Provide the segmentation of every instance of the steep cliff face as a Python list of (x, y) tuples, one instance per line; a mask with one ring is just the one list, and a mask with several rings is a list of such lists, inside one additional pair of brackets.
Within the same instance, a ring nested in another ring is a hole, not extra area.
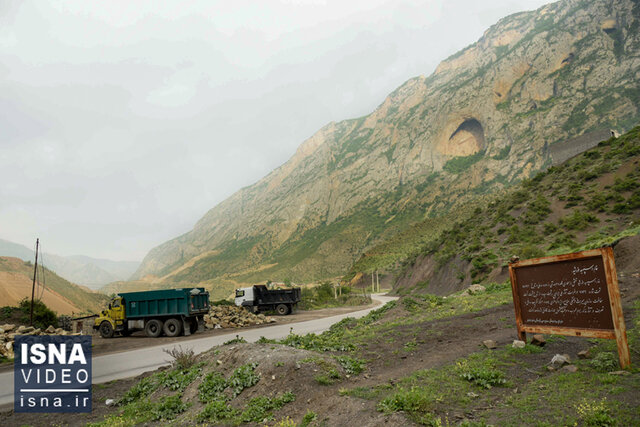
[(431, 76), (413, 78), (394, 91), (375, 111), (366, 117), (328, 124), (302, 144), (290, 160), (253, 185), (242, 189), (209, 211), (190, 232), (151, 250), (134, 277), (162, 283), (199, 282), (203, 283), (240, 282), (271, 279), (309, 280), (343, 273), (365, 248), (421, 219), (444, 214), (550, 165), (549, 145), (594, 129), (615, 128), (623, 131), (637, 122), (640, 108), (640, 6), (636, 0), (590, 1), (569, 0), (548, 5), (536, 11), (521, 13), (504, 18), (485, 32), (480, 40), (441, 63)]

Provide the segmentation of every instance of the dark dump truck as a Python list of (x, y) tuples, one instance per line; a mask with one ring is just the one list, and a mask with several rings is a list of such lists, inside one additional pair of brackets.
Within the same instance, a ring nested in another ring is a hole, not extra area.
[(163, 333), (170, 338), (183, 334), (187, 336), (195, 333), (204, 322), (203, 318), (209, 311), (209, 292), (202, 288), (181, 288), (179, 289), (156, 290), (148, 291), (121, 293), (110, 302), (108, 309), (103, 311), (96, 319), (93, 327), (98, 330), (103, 338), (111, 338), (117, 332), (126, 336), (137, 330), (144, 330), (148, 337), (158, 337)]
[(255, 285), (251, 287), (236, 289), (235, 300), (235, 304), (254, 312), (275, 310), (279, 315), (286, 315), (292, 312), (301, 298), (301, 288), (269, 290), (265, 285)]

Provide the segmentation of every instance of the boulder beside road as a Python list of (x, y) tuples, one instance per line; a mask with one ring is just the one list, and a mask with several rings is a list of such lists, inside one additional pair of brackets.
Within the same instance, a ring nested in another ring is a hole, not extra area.
[(209, 329), (220, 328), (235, 328), (254, 325), (258, 325), (268, 323), (274, 323), (276, 320), (272, 317), (261, 314), (254, 314), (241, 307), (228, 305), (230, 306), (211, 306), (209, 313), (204, 316), (205, 327)]
[(43, 331), (39, 328), (35, 328), (31, 326), (20, 325), (16, 327), (17, 326), (13, 324), (0, 325), (0, 327), (3, 331), (0, 335), (0, 356), (12, 360), (16, 357), (13, 349), (16, 335), (82, 335), (79, 333), (71, 333), (60, 328), (55, 328), (51, 325)]

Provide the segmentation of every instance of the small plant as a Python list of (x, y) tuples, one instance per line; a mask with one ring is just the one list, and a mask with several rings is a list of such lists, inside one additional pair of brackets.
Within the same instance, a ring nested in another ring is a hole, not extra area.
[(247, 343), (246, 339), (237, 335), (236, 336), (236, 337), (230, 340), (223, 343), (223, 345), (230, 345), (234, 344)]
[(152, 411), (154, 420), (171, 420), (175, 418), (179, 414), (185, 411), (189, 408), (190, 404), (182, 402), (180, 395), (175, 395), (164, 397)]
[(611, 415), (611, 411), (606, 406), (606, 398), (598, 402), (588, 402), (585, 398), (582, 403), (576, 406), (576, 409), (580, 418), (584, 423), (584, 425), (591, 426), (596, 426), (600, 427), (613, 426), (616, 424), (616, 420)]
[(618, 361), (616, 357), (613, 353), (609, 352), (601, 352), (596, 354), (594, 358), (590, 362), (592, 367), (596, 370), (602, 372), (609, 372), (614, 371), (618, 369)]
[(366, 362), (360, 359), (355, 358), (348, 356), (335, 356), (335, 358), (342, 367), (347, 374), (352, 375), (357, 375), (363, 371), (366, 364)]
[(273, 398), (262, 396), (257, 397), (250, 400), (245, 409), (240, 415), (240, 421), (247, 423), (252, 422), (256, 423), (265, 422), (273, 419), (273, 411), (282, 408), (287, 403), (293, 402), (295, 399), (295, 394), (289, 391)]
[(141, 380), (136, 384), (129, 389), (125, 394), (118, 402), (119, 405), (125, 405), (139, 400), (144, 397), (146, 397), (156, 390), (158, 386), (157, 382), (155, 382), (153, 377), (146, 377)]
[(325, 373), (321, 374), (315, 376), (314, 379), (318, 384), (323, 385), (332, 385), (337, 380), (341, 379), (340, 373), (334, 368), (329, 368)]
[(196, 365), (186, 370), (175, 369), (170, 371), (161, 372), (156, 374), (159, 385), (174, 391), (183, 392), (186, 388), (202, 371), (200, 366)]
[(279, 421), (275, 424), (274, 423), (274, 427), (294, 427), (299, 426), (291, 418), (287, 416)]
[(303, 417), (299, 425), (299, 427), (308, 427), (312, 422), (317, 420), (317, 416), (318, 417), (316, 413), (308, 409), (306, 413)]
[(198, 386), (198, 398), (202, 403), (206, 403), (223, 398), (223, 392), (228, 386), (227, 380), (218, 372), (210, 372)]
[(197, 362), (197, 357), (192, 349), (190, 348), (183, 350), (181, 346), (170, 349), (163, 349), (164, 352), (169, 355), (174, 359), (172, 363), (173, 367), (180, 370), (186, 370), (192, 367)]
[(259, 381), (260, 375), (254, 372), (257, 365), (257, 363), (251, 363), (238, 367), (232, 374), (228, 381), (228, 386), (231, 388), (233, 397), (237, 396), (246, 388), (251, 387)]
[(377, 404), (377, 410), (388, 414), (389, 413), (400, 411), (417, 412), (426, 412), (430, 410), (433, 403), (426, 393), (419, 387), (413, 387), (408, 390), (401, 390), (387, 397)]
[(490, 389), (495, 386), (501, 386), (507, 383), (503, 372), (485, 366), (473, 365), (464, 360), (457, 363), (457, 369), (460, 377), (483, 388)]
[(414, 351), (417, 347), (417, 343), (415, 339), (413, 339), (405, 343), (403, 347), (405, 351), (409, 352)]
[(207, 404), (201, 412), (197, 415), (197, 420), (202, 422), (206, 421), (215, 423), (216, 422), (233, 419), (237, 414), (237, 410), (229, 406), (225, 400), (214, 400)]

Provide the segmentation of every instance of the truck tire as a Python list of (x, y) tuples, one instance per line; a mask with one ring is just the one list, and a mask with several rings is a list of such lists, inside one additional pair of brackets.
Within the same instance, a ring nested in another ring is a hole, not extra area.
[(182, 331), (182, 324), (179, 320), (174, 318), (170, 318), (164, 322), (163, 329), (164, 332), (167, 337), (174, 337), (179, 335)]
[(290, 310), (290, 308), (285, 304), (278, 304), (276, 307), (276, 312), (280, 315), (285, 315), (289, 314)]
[(148, 321), (147, 321), (145, 325), (145, 334), (149, 337), (155, 338), (160, 336), (162, 332), (163, 326), (162, 321), (161, 321), (157, 319), (152, 319)]
[(99, 328), (100, 332), (100, 335), (104, 338), (112, 338), (114, 334), (114, 330), (110, 322), (105, 320), (101, 323)]
[(190, 332), (191, 334), (195, 334), (198, 330), (198, 321), (196, 320), (192, 320), (189, 325)]

